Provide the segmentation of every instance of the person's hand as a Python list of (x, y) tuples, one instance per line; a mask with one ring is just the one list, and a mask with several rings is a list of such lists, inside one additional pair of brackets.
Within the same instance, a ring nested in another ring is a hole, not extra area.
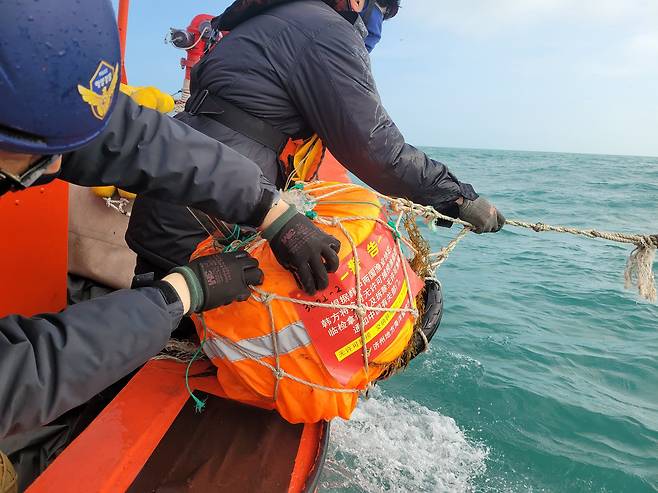
[(268, 240), (274, 254), (280, 264), (293, 273), (298, 284), (305, 292), (311, 295), (328, 287), (328, 273), (333, 273), (339, 268), (339, 262), (338, 253), (340, 249), (340, 241), (321, 230), (307, 217), (297, 212), (294, 206), (287, 206), (285, 211), (266, 227), (263, 232), (263, 237)]
[[(246, 301), (251, 294), (249, 286), (262, 284), (263, 278), (263, 272), (259, 269), (257, 260), (244, 251), (221, 253), (197, 258), (185, 266), (176, 267), (163, 280), (169, 282), (176, 290), (183, 301), (186, 313), (193, 312), (197, 313), (230, 304), (235, 301)], [(177, 275), (183, 276), (189, 294), (189, 310), (186, 303), (187, 300), (185, 290), (180, 288), (180, 279)]]
[(498, 211), (496, 207), (483, 197), (479, 197), (474, 200), (463, 199), (459, 206), (459, 218), (471, 224), (475, 227), (474, 232), (478, 233), (499, 232), (505, 223), (505, 217)]

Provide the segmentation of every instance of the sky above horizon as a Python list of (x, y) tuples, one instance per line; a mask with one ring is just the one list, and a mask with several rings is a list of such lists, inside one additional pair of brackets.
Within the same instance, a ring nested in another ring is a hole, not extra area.
[[(399, 16), (385, 24), (383, 39), (372, 54), (373, 71), (385, 106), (410, 143), (421, 146), (458, 147), (658, 156), (658, 0), (403, 0)], [(138, 85), (155, 85), (171, 93), (180, 89), (184, 74), (178, 62), (184, 53), (163, 42), (170, 26), (184, 28), (196, 13), (221, 13), (231, 1), (191, 0), (182, 3), (170, 0), (132, 0), (129, 22), (126, 66), (130, 83)]]

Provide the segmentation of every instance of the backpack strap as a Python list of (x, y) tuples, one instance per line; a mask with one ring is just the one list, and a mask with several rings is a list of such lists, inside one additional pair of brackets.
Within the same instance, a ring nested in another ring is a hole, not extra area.
[(193, 116), (202, 115), (212, 119), (256, 142), (272, 150), (277, 156), (282, 180), (291, 177), (292, 179), (307, 181), (315, 178), (325, 153), (326, 148), (320, 139), (316, 134), (291, 136), (280, 131), (266, 121), (252, 115), (233, 104), (205, 89), (189, 99), (186, 105), (186, 112)]
[(186, 111), (192, 115), (204, 115), (249, 138), (272, 150), (278, 155), (282, 152), (291, 137), (285, 134), (267, 122), (244, 111), (233, 104), (205, 89), (196, 95), (187, 102)]

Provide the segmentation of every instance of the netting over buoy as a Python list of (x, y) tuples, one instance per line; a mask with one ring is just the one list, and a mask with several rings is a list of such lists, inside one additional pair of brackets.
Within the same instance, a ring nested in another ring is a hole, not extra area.
[[(257, 237), (238, 244), (257, 258), (265, 274), (264, 284), (254, 289), (250, 300), (206, 312), (202, 318), (205, 331), (204, 351), (218, 368), (218, 380), (229, 398), (261, 407), (277, 409), (284, 418), (292, 422), (313, 422), (338, 416), (348, 419), (356, 404), (359, 393), (365, 392), (373, 381), (403, 368), (418, 350), (414, 335), (419, 336), (418, 323), (422, 308), (417, 301), (430, 268), (428, 255), (429, 248), (415, 226), (415, 221), (407, 221), (405, 214), (394, 214), (373, 192), (351, 184), (314, 182), (287, 192), (286, 200), (308, 215), (320, 227), (341, 241), (340, 266), (337, 272), (330, 275), (330, 286), (314, 297), (309, 297), (299, 289), (290, 273), (279, 265), (266, 242)], [(197, 249), (196, 257), (227, 249), (214, 238), (210, 238)]]

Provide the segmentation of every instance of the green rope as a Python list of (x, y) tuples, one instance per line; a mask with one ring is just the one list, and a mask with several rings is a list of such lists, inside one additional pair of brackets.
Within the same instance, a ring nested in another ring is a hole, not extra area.
[(232, 243), (232, 244), (227, 246), (223, 251), (224, 252), (232, 252), (236, 251), (252, 242), (255, 239), (260, 235), (257, 233), (249, 237), (248, 237), (241, 241)]
[(207, 339), (206, 326), (205, 322), (201, 314), (200, 318), (203, 329), (203, 337), (201, 341), (199, 346), (189, 362), (186, 369), (185, 376), (185, 383), (188, 393), (194, 401), (195, 405), (195, 412), (198, 413), (202, 412), (205, 407), (207, 398), (202, 400), (195, 396), (189, 384), (189, 374), (191, 366), (201, 353), (202, 350)]
[(230, 241), (239, 239), (240, 229), (238, 225), (236, 224), (233, 229), (232, 233), (231, 234), (226, 240)]
[[(189, 384), (189, 373), (192, 365), (200, 355), (207, 340), (207, 327), (201, 314), (200, 318), (203, 329), (203, 336), (198, 347), (187, 366), (185, 374), (185, 384), (188, 392), (195, 404), (195, 411), (199, 414), (205, 407), (206, 403), (206, 399), (202, 400), (195, 396)], [(239, 242), (235, 241), (224, 248), (223, 252), (233, 252), (252, 242), (259, 234), (257, 233)], [(237, 234), (239, 235), (239, 226), (236, 225), (231, 236), (232, 237)]]

